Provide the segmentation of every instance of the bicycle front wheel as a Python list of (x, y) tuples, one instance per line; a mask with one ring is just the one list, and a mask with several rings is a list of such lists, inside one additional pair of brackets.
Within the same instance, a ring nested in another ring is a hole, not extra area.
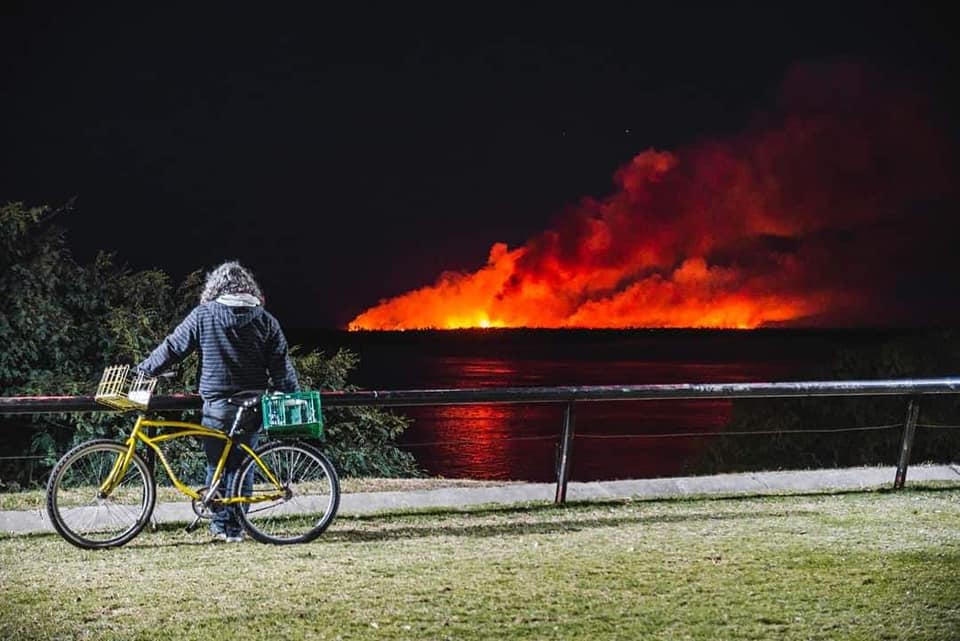
[(104, 493), (101, 488), (127, 450), (127, 445), (107, 440), (96, 440), (81, 444), (65, 454), (53, 469), (47, 487), (47, 513), (54, 527), (67, 541), (81, 548), (105, 548), (123, 545), (136, 536), (148, 522), (155, 503), (155, 483), (151, 470), (140, 456), (134, 453), (127, 469), (109, 493)]
[(327, 457), (315, 448), (305, 443), (280, 441), (267, 444), (255, 451), (264, 466), (279, 483), (279, 488), (255, 459), (249, 456), (242, 462), (235, 477), (231, 496), (250, 496), (251, 503), (237, 505), (237, 517), (249, 534), (261, 543), (284, 544), (309, 542), (321, 534), (333, 520), (339, 506), (340, 490), (337, 472)]

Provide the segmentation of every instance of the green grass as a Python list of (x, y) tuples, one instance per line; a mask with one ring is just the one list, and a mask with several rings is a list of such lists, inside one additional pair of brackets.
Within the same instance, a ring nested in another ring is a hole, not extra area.
[(53, 535), (0, 537), (0, 639), (219, 639), (271, 641), (289, 639), (864, 639), (950, 640), (960, 638), (960, 487), (937, 485), (904, 491), (581, 503), (561, 507), (534, 505), (339, 518), (318, 541), (304, 546), (274, 547), (250, 542), (234, 545), (209, 543), (205, 535), (174, 529), (146, 532), (122, 549), (97, 552), (80, 551)]

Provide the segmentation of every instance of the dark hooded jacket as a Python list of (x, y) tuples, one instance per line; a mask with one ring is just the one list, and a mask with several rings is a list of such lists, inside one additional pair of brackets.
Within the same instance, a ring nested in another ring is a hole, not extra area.
[(289, 358), (287, 341), (277, 320), (261, 306), (233, 306), (214, 301), (198, 305), (181, 323), (138, 367), (149, 375), (155, 376), (183, 359), (193, 351), (199, 348), (201, 360), (199, 392), (204, 401), (224, 399), (237, 392), (249, 390), (299, 391), (299, 385), (296, 372)]

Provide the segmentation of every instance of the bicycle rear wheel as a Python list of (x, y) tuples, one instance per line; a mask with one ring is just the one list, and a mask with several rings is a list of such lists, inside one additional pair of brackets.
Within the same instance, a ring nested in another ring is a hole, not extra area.
[[(232, 488), (232, 496), (251, 496), (255, 502), (237, 507), (237, 518), (253, 538), (263, 543), (284, 544), (309, 542), (321, 534), (334, 519), (339, 506), (340, 490), (337, 472), (327, 457), (314, 447), (298, 441), (280, 441), (267, 444), (255, 451), (266, 467), (282, 486), (278, 489), (253, 457), (247, 456), (238, 469)], [(256, 501), (279, 491), (285, 495), (275, 500)], [(244, 490), (244, 478), (248, 486)]]
[(100, 489), (121, 457), (126, 454), (127, 445), (107, 440), (96, 440), (84, 443), (74, 448), (62, 457), (53, 470), (47, 486), (47, 512), (54, 527), (67, 541), (79, 547), (89, 549), (115, 547), (127, 543), (141, 531), (149, 519), (155, 504), (155, 482), (151, 471), (139, 454), (134, 454), (124, 475), (108, 495), (103, 495)]

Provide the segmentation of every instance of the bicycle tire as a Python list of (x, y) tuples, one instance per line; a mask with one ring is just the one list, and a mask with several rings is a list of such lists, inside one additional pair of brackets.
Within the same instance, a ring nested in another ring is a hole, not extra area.
[[(288, 494), (281, 500), (246, 504), (235, 506), (237, 518), (251, 537), (260, 542), (280, 545), (309, 542), (318, 537), (334, 520), (339, 506), (340, 496), (339, 478), (335, 468), (328, 458), (315, 447), (299, 441), (275, 441), (258, 448), (256, 453), (275, 477), (281, 482)], [(253, 457), (248, 455), (241, 463), (233, 482), (232, 496), (244, 496), (243, 481), (249, 474), (253, 483), (248, 495), (256, 496), (277, 491)]]
[(99, 496), (99, 487), (105, 481), (118, 457), (125, 454), (128, 446), (111, 440), (94, 440), (80, 444), (66, 453), (54, 467), (47, 485), (46, 498), (47, 513), (54, 528), (64, 539), (78, 547), (86, 549), (99, 549), (121, 546), (133, 539), (147, 523), (154, 509), (156, 498), (156, 488), (154, 475), (142, 457), (135, 452), (123, 480), (108, 497)]

